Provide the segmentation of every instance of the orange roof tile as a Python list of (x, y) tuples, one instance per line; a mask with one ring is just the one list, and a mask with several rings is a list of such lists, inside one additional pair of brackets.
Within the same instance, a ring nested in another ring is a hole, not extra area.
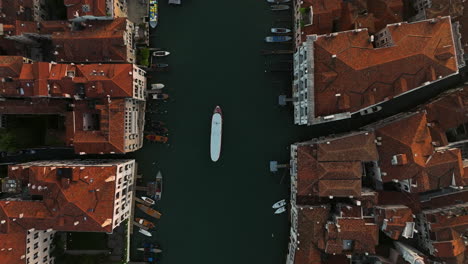
[[(366, 30), (358, 32), (341, 32), (332, 37), (320, 35), (314, 43), (314, 62), (315, 82), (314, 86), (315, 100), (315, 116), (325, 116), (345, 112), (355, 112), (369, 106), (383, 101), (420, 86), (427, 81), (433, 81), (435, 75), (444, 77), (458, 72), (457, 64), (450, 19), (446, 17), (440, 19), (435, 24), (428, 21), (416, 23), (387, 26), (395, 45), (390, 47), (382, 48), (373, 48)], [(439, 58), (435, 55), (441, 48), (446, 49), (451, 58)], [(348, 97), (349, 105), (339, 106), (341, 97)], [(404, 89), (399, 89), (397, 83), (403, 79), (405, 80), (406, 85)], [(327, 77), (329, 72), (334, 73), (332, 78)], [(434, 73), (428, 78), (430, 72)]]

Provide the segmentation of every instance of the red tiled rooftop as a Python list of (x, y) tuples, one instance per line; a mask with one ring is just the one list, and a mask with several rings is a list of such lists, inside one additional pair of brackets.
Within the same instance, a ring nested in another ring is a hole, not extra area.
[(322, 197), (331, 196), (344, 197), (353, 196), (357, 197), (361, 195), (361, 178), (363, 174), (362, 161), (370, 161), (377, 158), (377, 152), (374, 141), (375, 139), (373, 133), (360, 133), (352, 136), (350, 141), (345, 138), (330, 139), (326, 142), (314, 143), (311, 145), (300, 145), (297, 150), (298, 156), (297, 160), (298, 176), (297, 188), (299, 196), (304, 196), (317, 195)]
[[(115, 180), (108, 180), (117, 175), (116, 166), (87, 166), (83, 167), (61, 166), (31, 166), (11, 165), (9, 169), (9, 177), (22, 180), (23, 184), (29, 184), (29, 192), (33, 195), (42, 195), (42, 202), (32, 201), (0, 201), (0, 207), (7, 218), (1, 217), (8, 222), (0, 232), (7, 232), (12, 228), (19, 226), (25, 229), (35, 228), (39, 230), (46, 230), (52, 227), (54, 230), (112, 232), (112, 223), (108, 224), (109, 219), (113, 219)], [(63, 181), (57, 175), (57, 170), (63, 167), (72, 169), (72, 177)]]
[(103, 16), (107, 16), (106, 5), (106, 0), (64, 0), (64, 5), (67, 6), (67, 15), (68, 19), (73, 19), (78, 16), (96, 16), (98, 17)]
[(126, 28), (128, 21), (126, 18), (117, 18), (113, 20), (95, 21), (86, 21), (84, 30), (72, 31), (61, 31), (55, 32), (52, 36), (52, 42), (55, 47), (57, 61), (80, 62), (100, 62), (104, 61), (123, 62), (127, 62), (127, 47), (128, 43), (125, 42)]
[[(332, 223), (327, 224), (326, 243), (325, 252), (329, 254), (362, 253), (368, 253), (372, 254), (375, 253), (375, 247), (378, 243), (379, 239), (378, 234), (378, 225), (367, 223), (364, 219), (346, 218), (340, 218), (336, 220), (336, 224)], [(353, 245), (350, 250), (343, 248), (344, 244), (344, 240), (352, 241)]]
[[(387, 26), (393, 38), (394, 46), (383, 48), (373, 48), (366, 29), (359, 32), (342, 32), (333, 37), (321, 35), (314, 43), (314, 64), (315, 82), (314, 86), (315, 100), (315, 116), (324, 116), (346, 112), (352, 113), (369, 106), (386, 100), (420, 86), (427, 81), (434, 81), (440, 76), (444, 77), (458, 72), (450, 19), (447, 17), (438, 19), (435, 24), (428, 21), (416, 23)], [(336, 54), (336, 58), (331, 57)]]
[(298, 242), (299, 240), (298, 248), (295, 253), (294, 264), (301, 264), (320, 263), (320, 252), (318, 248), (324, 248), (325, 244), (324, 238), (326, 233), (325, 226), (329, 213), (329, 208), (325, 205), (320, 207), (302, 207), (298, 208)]

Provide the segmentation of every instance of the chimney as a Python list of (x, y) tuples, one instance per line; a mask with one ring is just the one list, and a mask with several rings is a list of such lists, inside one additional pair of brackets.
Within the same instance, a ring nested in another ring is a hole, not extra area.
[(408, 163), (408, 162), (406, 154), (396, 154), (398, 155), (393, 155), (391, 162), (392, 165), (404, 165)]

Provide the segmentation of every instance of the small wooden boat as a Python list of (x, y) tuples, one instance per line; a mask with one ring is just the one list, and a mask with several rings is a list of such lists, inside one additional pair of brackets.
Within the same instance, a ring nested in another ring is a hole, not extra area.
[(142, 204), (137, 204), (137, 207), (147, 214), (153, 217), (158, 219), (160, 218), (162, 214), (158, 212), (158, 211), (151, 208)]
[(284, 42), (289, 41), (293, 38), (289, 36), (268, 36), (265, 38), (265, 42), (271, 43), (280, 42)]
[(285, 199), (283, 199), (279, 201), (274, 204), (273, 204), (272, 208), (275, 209), (277, 209), (286, 205), (286, 203)]
[(170, 52), (166, 51), (154, 51), (153, 54), (153, 56), (160, 57), (164, 57), (170, 55)]
[(151, 89), (153, 90), (157, 90), (162, 89), (166, 86), (164, 84), (160, 83), (154, 83), (156, 84), (151, 84)]
[(156, 202), (152, 199), (148, 197), (142, 196), (141, 199), (147, 203), (151, 205), (154, 205), (155, 203)]
[(167, 137), (153, 134), (149, 134), (145, 136), (146, 139), (150, 141), (156, 142), (167, 143), (168, 139), (168, 137)]
[(159, 100), (164, 100), (169, 98), (169, 95), (168, 94), (158, 93), (152, 93), (151, 96), (152, 94), (152, 99)]
[(277, 214), (280, 214), (286, 211), (286, 209), (284, 206), (279, 208), (273, 213)]
[(156, 187), (156, 191), (154, 197), (157, 201), (161, 200), (162, 196), (163, 183), (162, 180), (162, 174), (159, 170), (156, 177), (156, 183), (155, 181)]
[(268, 3), (286, 3), (290, 2), (290, 0), (267, 0)]
[(135, 218), (136, 222), (137, 222), (142, 225), (150, 229), (154, 228), (155, 226), (155, 224), (145, 219), (141, 218)]
[(288, 10), (290, 7), (287, 5), (271, 5), (271, 10), (273, 11), (277, 11)]
[(271, 33), (282, 34), (290, 33), (291, 31), (290, 29), (286, 28), (271, 28)]
[(145, 230), (140, 228), (139, 231), (141, 233), (146, 236), (150, 237), (153, 235), (151, 233)]

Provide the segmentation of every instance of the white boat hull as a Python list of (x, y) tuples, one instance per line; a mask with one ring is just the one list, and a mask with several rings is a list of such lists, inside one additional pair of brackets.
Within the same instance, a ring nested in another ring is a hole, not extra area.
[(222, 130), (222, 120), (221, 109), (217, 106), (215, 110), (215, 112), (212, 117), (211, 130), (210, 151), (211, 158), (213, 162), (215, 162), (219, 160), (221, 150)]
[(140, 228), (139, 231), (140, 233), (146, 236), (150, 237), (153, 235), (151, 233), (145, 230)]
[(281, 200), (277, 202), (274, 204), (273, 204), (272, 208), (275, 209), (277, 209), (286, 205), (286, 202), (284, 198), (283, 200)]
[(281, 214), (286, 211), (286, 208), (285, 207), (282, 207), (278, 208), (275, 212), (275, 214)]

